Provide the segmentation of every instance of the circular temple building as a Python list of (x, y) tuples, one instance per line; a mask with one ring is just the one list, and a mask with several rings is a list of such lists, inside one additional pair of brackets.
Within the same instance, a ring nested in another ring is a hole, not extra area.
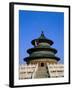
[(54, 55), (58, 52), (57, 51), (56, 49), (51, 47), (51, 44), (52, 46), (54, 42), (51, 40), (46, 38), (43, 32), (42, 32), (39, 38), (35, 39), (31, 41), (32, 45), (34, 45), (34, 48), (31, 48), (27, 50), (27, 53), (29, 53), (29, 57), (24, 58), (24, 61), (26, 61), (28, 65), (29, 64), (38, 64), (38, 67), (43, 67), (47, 65), (47, 63), (50, 64), (57, 64), (57, 62), (61, 59), (58, 57)]

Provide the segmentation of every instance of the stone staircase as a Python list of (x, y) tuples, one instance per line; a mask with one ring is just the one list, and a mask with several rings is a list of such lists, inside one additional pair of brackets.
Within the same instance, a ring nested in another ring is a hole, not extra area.
[(34, 78), (48, 78), (48, 75), (46, 67), (38, 67), (38, 71), (37, 69), (36, 74)]

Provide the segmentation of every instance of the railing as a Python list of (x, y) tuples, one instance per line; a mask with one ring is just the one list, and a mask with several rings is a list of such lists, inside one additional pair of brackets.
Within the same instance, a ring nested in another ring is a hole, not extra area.
[(32, 78), (34, 78), (36, 74), (36, 72), (38, 68), (38, 64), (37, 63), (34, 71), (32, 75)]
[(47, 64), (48, 72), (49, 70), (50, 77), (63, 77), (64, 75), (64, 68), (63, 64)]
[(47, 62), (46, 67), (48, 75), (49, 78), (50, 76), (49, 67), (48, 66), (49, 64)]
[(29, 79), (33, 77), (32, 76), (35, 70), (36, 73), (37, 65), (21, 65), (19, 69), (20, 76), (19, 74), (20, 80), (21, 78), (26, 79), (24, 78), (28, 79), (29, 77)]

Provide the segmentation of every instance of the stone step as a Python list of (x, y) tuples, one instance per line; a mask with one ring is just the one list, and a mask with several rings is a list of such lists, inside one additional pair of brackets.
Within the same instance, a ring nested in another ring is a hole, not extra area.
[(38, 70), (37, 70), (35, 78), (48, 78), (48, 75), (46, 67), (38, 67)]

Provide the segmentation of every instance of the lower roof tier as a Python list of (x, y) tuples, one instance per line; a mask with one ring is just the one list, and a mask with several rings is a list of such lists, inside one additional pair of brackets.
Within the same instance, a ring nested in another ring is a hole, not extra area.
[(31, 48), (26, 51), (30, 54), (37, 51), (50, 51), (54, 53), (55, 55), (57, 52), (57, 50), (53, 48)]
[(61, 59), (59, 57), (53, 56), (43, 56), (31, 57), (30, 56), (25, 58), (24, 57), (24, 61), (28, 62), (28, 61), (36, 59), (44, 59), (42, 58), (54, 59), (55, 61), (55, 58), (57, 62), (58, 61)]

